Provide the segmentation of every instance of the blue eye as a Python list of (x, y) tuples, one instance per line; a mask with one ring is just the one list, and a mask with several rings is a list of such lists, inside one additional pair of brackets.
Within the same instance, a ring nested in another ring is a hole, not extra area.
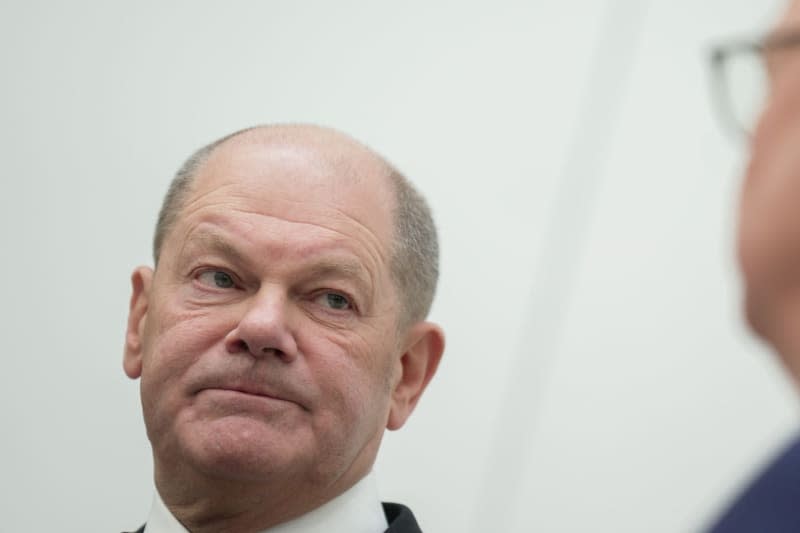
[(327, 306), (333, 309), (338, 310), (346, 310), (351, 308), (350, 302), (347, 298), (337, 293), (329, 293), (322, 294), (323, 303)]
[(226, 289), (235, 288), (235, 283), (231, 275), (223, 271), (205, 271), (198, 276), (198, 280), (207, 285), (222, 289)]

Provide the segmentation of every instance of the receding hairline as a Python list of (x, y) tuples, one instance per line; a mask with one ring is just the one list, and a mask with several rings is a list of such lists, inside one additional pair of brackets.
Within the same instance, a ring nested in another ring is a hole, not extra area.
[(383, 175), (387, 178), (394, 172), (400, 173), (386, 158), (368, 146), (349, 135), (336, 129), (310, 124), (279, 124), (256, 126), (237, 131), (216, 141), (210, 145), (198, 170), (212, 157), (223, 149), (230, 149), (237, 145), (258, 145), (264, 148), (286, 146), (298, 147), (319, 153), (323, 160), (335, 163), (345, 163), (352, 168), (354, 157), (357, 161), (380, 165)]
[(351, 172), (353, 156), (358, 156), (364, 162), (371, 163), (388, 185), (394, 212), (397, 208), (398, 192), (397, 176), (403, 176), (386, 158), (352, 136), (333, 128), (306, 123), (277, 124), (257, 125), (239, 130), (222, 137), (196, 150), (184, 163), (176, 174), (164, 199), (158, 218), (153, 246), (153, 263), (158, 263), (164, 239), (180, 217), (187, 201), (195, 190), (197, 179), (212, 158), (223, 149), (232, 149), (234, 145), (290, 146), (308, 148), (321, 152), (326, 156), (319, 159), (346, 172)]

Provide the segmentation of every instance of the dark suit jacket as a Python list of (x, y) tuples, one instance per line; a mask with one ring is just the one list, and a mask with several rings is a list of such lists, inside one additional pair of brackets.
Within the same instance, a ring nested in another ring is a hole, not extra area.
[(800, 532), (800, 438), (797, 438), (778, 456), (776, 460), (753, 481), (711, 529), (708, 533), (779, 533)]
[[(389, 527), (385, 533), (422, 533), (410, 509), (400, 504), (392, 503), (383, 503), (383, 509), (386, 516)], [(146, 530), (144, 525), (134, 533), (142, 533)]]

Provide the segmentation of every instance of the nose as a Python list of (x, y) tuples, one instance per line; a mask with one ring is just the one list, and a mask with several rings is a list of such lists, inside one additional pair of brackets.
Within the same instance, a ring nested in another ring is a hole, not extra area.
[(226, 336), (225, 344), (229, 353), (247, 352), (257, 358), (274, 356), (286, 363), (294, 361), (297, 356), (297, 346), (294, 336), (287, 319), (289, 313), (288, 298), (277, 289), (269, 287), (262, 287), (260, 291), (248, 302), (248, 306), (235, 328)]

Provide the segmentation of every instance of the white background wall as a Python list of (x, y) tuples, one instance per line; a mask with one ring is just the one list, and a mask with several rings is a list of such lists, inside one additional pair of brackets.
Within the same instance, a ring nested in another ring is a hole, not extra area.
[(377, 467), (384, 498), (409, 503), (428, 532), (673, 532), (699, 529), (796, 427), (795, 395), (764, 347), (750, 337), (740, 320), (738, 282), (732, 245), (737, 184), (746, 148), (725, 137), (712, 117), (706, 65), (708, 46), (720, 37), (758, 34), (778, 12), (783, 0), (622, 0), (384, 1), (79, 2), (1, 1), (0, 6), (0, 144), (2, 179), (0, 194), (3, 368), (0, 372), (0, 531), (117, 531), (138, 526), (147, 515), (152, 491), (151, 462), (140, 414), (137, 383), (126, 380), (120, 366), (130, 270), (149, 259), (151, 233), (162, 194), (172, 173), (191, 150), (229, 131), (262, 122), (307, 121), (340, 127), (388, 155), (429, 197), (438, 218), (443, 246), (441, 287), (433, 314), (449, 333), (446, 360), (407, 428), (387, 436)]

